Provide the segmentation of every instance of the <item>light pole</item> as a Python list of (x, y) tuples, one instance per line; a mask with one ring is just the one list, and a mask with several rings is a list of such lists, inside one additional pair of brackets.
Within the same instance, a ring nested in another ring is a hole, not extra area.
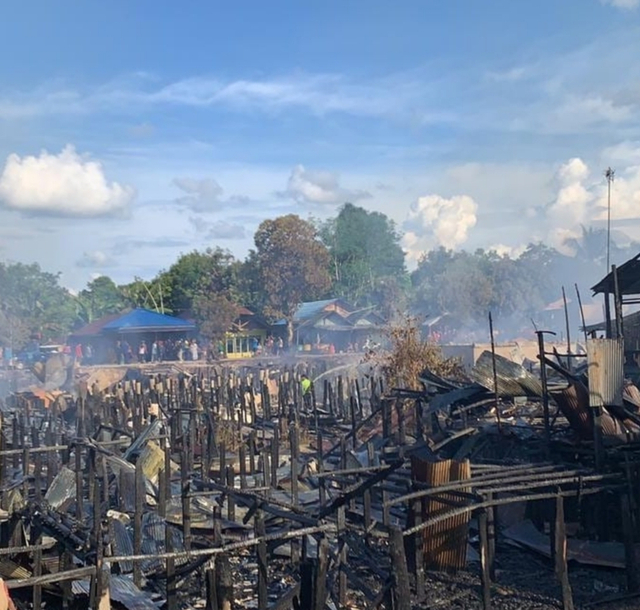
[(606, 271), (608, 275), (610, 268), (610, 244), (611, 222), (611, 186), (614, 180), (615, 172), (611, 167), (608, 167), (604, 174), (607, 180), (608, 190), (607, 222), (607, 235), (606, 258)]

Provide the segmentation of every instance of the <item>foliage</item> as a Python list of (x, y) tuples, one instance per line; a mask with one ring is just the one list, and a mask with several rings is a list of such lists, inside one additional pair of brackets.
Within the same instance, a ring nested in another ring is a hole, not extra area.
[(106, 276), (100, 276), (88, 283), (86, 290), (82, 290), (78, 295), (77, 300), (80, 318), (87, 324), (106, 315), (118, 313), (126, 307), (127, 301), (121, 289), (116, 286), (112, 279)]
[(193, 304), (193, 313), (201, 334), (207, 341), (212, 342), (222, 339), (238, 315), (238, 306), (229, 299), (225, 294), (212, 291), (207, 291), (196, 295)]
[(20, 263), (6, 264), (0, 263), (0, 310), (4, 313), (0, 319), (0, 341), (18, 348), (24, 346), (30, 335), (39, 335), (42, 341), (60, 340), (73, 327), (76, 320), (76, 306), (73, 296), (59, 284), (59, 275), (42, 271), (38, 264), (24, 264)]
[(267, 304), (265, 291), (263, 286), (258, 257), (256, 251), (251, 249), (244, 261), (235, 261), (233, 264), (233, 275), (235, 279), (235, 283), (234, 290), (237, 302), (254, 312), (258, 313), (263, 312)]
[(385, 333), (386, 345), (381, 351), (371, 353), (367, 359), (379, 366), (385, 378), (388, 387), (404, 388), (417, 390), (423, 388), (419, 378), (425, 369), (442, 377), (448, 378), (457, 377), (463, 374), (458, 359), (444, 358), (438, 346), (423, 339), (417, 318), (410, 317), (397, 324), (391, 325)]
[(290, 345), (293, 337), (293, 317), (299, 305), (306, 300), (312, 300), (324, 295), (330, 286), (330, 278), (328, 272), (329, 254), (325, 246), (318, 240), (315, 226), (296, 215), (291, 214), (271, 220), (262, 221), (255, 235), (256, 257), (267, 305), (266, 309), (271, 315), (283, 317), (287, 323), (288, 342)]
[(161, 283), (164, 307), (169, 311), (177, 314), (191, 310), (197, 295), (212, 288), (219, 289), (223, 287), (228, 290), (233, 284), (233, 257), (227, 250), (218, 247), (209, 248), (203, 252), (194, 250), (190, 253), (181, 255), (177, 261), (165, 272), (161, 273), (155, 281)]
[(335, 296), (339, 296), (356, 305), (370, 305), (385, 292), (381, 288), (388, 286), (391, 278), (400, 287), (406, 278), (405, 255), (400, 245), (400, 235), (397, 231), (394, 223), (384, 214), (377, 212), (371, 212), (347, 202), (340, 210), (337, 217), (320, 225), (320, 236), (330, 252), (331, 268)]

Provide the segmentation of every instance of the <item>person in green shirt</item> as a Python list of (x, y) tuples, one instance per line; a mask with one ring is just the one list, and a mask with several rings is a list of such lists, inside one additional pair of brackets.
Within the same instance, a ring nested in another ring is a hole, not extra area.
[(302, 374), (300, 383), (301, 387), (304, 404), (306, 408), (310, 408), (312, 403), (313, 391), (313, 382), (306, 374)]

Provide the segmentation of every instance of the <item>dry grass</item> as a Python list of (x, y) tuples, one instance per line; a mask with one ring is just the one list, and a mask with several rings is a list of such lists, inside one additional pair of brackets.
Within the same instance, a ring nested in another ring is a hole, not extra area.
[(379, 367), (386, 380), (387, 387), (394, 387), (418, 390), (423, 388), (419, 379), (423, 371), (427, 369), (433, 373), (446, 378), (454, 378), (462, 375), (462, 369), (458, 359), (443, 357), (441, 349), (437, 345), (423, 339), (419, 323), (416, 318), (411, 317), (393, 325), (386, 332), (386, 346), (369, 354), (368, 360)]

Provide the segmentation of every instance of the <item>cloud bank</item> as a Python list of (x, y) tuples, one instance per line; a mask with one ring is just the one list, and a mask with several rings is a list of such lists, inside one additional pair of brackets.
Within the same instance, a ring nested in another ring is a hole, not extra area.
[(84, 159), (75, 150), (73, 146), (68, 145), (57, 155), (42, 151), (39, 156), (20, 156), (16, 154), (9, 155), (0, 177), (0, 201), (5, 207), (26, 213), (48, 215), (80, 217), (96, 217), (122, 214), (129, 207), (135, 196), (135, 191), (132, 187), (108, 181), (99, 162)]

